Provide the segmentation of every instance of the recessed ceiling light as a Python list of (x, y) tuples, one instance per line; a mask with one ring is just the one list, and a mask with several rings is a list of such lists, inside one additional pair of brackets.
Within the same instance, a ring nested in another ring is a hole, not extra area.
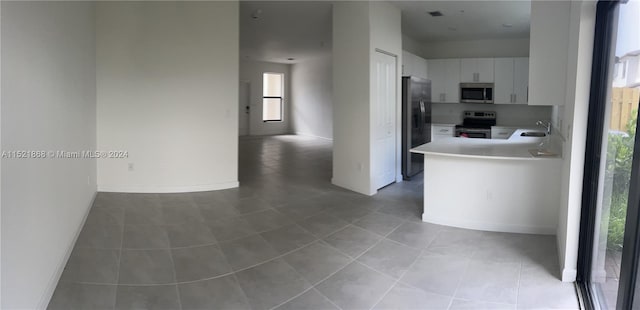
[(428, 11), (427, 13), (432, 16), (435, 17), (439, 17), (443, 16), (442, 12), (438, 11)]
[(505, 23), (501, 25), (503, 26), (502, 27), (506, 28), (510, 28), (513, 27), (513, 24)]

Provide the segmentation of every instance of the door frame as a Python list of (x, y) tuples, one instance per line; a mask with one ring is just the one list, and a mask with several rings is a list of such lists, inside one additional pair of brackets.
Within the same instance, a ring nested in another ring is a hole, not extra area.
[[(248, 89), (247, 92), (246, 96), (247, 102), (247, 106), (249, 107), (247, 118), (247, 123), (246, 134), (247, 136), (251, 135), (251, 89), (252, 85), (250, 80), (240, 80), (239, 82), (239, 92), (242, 91), (242, 87), (240, 85), (245, 84), (247, 84)], [(239, 131), (241, 121), (239, 117), (238, 122), (238, 129)], [(240, 95), (238, 98), (238, 108), (240, 108)], [(239, 133), (238, 136), (242, 136)]]
[[(600, 0), (597, 4), (588, 116), (581, 212), (577, 275), (577, 287), (585, 309), (594, 309), (596, 300), (591, 284), (594, 245), (597, 220), (598, 191), (600, 172), (606, 110), (609, 103), (607, 99), (611, 86), (611, 70), (615, 54), (614, 43), (617, 27), (617, 19), (620, 0)], [(637, 286), (640, 257), (640, 175), (640, 140), (636, 135), (632, 164), (628, 203), (622, 254), (621, 269), (616, 308), (621, 309), (630, 309), (640, 307), (640, 300), (634, 300), (634, 294)]]
[[(394, 155), (394, 182), (402, 182), (401, 155), (402, 131), (401, 124), (401, 120), (402, 109), (400, 96), (402, 87), (401, 70), (399, 66), (401, 62), (401, 58), (397, 54), (378, 48), (374, 48), (373, 53), (379, 53), (395, 58), (395, 83), (396, 81), (394, 98), (395, 104), (394, 114), (395, 122), (394, 129), (395, 133), (394, 142), (395, 146)], [(375, 176), (372, 176), (370, 183), (371, 193), (375, 194), (379, 188), (377, 186)], [(373, 116), (371, 116), (371, 123), (373, 123)], [(370, 129), (374, 130), (372, 124)], [(373, 130), (371, 133), (371, 137), (373, 137)], [(371, 147), (373, 151), (373, 146), (371, 146)]]

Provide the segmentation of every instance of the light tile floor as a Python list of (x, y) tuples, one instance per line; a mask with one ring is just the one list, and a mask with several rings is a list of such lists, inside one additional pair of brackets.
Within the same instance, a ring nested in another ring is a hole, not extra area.
[(188, 194), (133, 194), (99, 193), (48, 308), (50, 309), (408, 309), (576, 309), (578, 305), (573, 284), (560, 282), (555, 239), (549, 236), (511, 234), (476, 231), (440, 226), (421, 222), (422, 184), (421, 178), (388, 186), (371, 198), (330, 185), (332, 143), (323, 140), (299, 136), (240, 138), (240, 188)]

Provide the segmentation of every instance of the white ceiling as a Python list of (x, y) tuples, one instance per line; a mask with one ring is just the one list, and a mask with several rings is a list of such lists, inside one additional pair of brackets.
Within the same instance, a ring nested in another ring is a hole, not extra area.
[[(282, 63), (295, 63), (331, 52), (332, 1), (241, 1), (240, 6), (240, 50), (242, 59), (255, 60)], [(478, 39), (525, 38), (529, 36), (530, 13), (530, 4), (529, 0), (488, 1), (484, 0), (464, 1), (389, 1), (402, 10), (402, 29), (403, 33), (420, 42)], [(444, 17), (431, 17), (427, 11), (441, 11)], [(511, 24), (511, 28), (505, 28), (502, 24)], [(251, 18), (258, 12), (257, 19)]]
[[(494, 1), (476, 0), (474, 1), (391, 1), (394, 5), (402, 10), (402, 29), (403, 33), (420, 42), (480, 39), (520, 38), (529, 37), (530, 15), (530, 1), (521, 0), (501, 1)], [(431, 11), (440, 11), (445, 16), (435, 17), (428, 14)], [(503, 27), (503, 24), (511, 24), (510, 28)]]
[[(240, 3), (240, 46), (241, 58), (245, 59), (284, 63), (296, 63), (331, 51), (332, 7), (331, 2), (325, 1), (253, 1)], [(261, 9), (258, 19), (253, 19), (252, 14)], [(293, 62), (287, 58), (294, 58)]]

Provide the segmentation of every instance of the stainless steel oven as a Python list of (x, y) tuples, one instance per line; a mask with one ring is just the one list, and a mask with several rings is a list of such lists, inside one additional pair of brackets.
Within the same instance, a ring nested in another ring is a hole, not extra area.
[(463, 115), (463, 124), (456, 126), (455, 133), (455, 137), (476, 138), (491, 139), (491, 127), (496, 125), (496, 113), (492, 111), (465, 111)]
[(460, 103), (494, 103), (494, 98), (493, 93), (494, 85), (493, 83), (460, 83)]
[(456, 128), (455, 135), (456, 137), (477, 138), (490, 139), (491, 137), (491, 129), (489, 128)]

